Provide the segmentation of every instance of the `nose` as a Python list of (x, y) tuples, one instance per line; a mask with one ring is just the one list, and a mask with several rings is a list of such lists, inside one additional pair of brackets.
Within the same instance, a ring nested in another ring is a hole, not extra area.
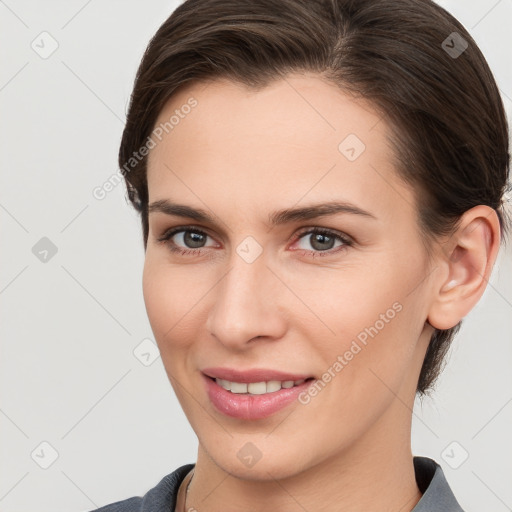
[(254, 338), (277, 339), (283, 337), (286, 327), (286, 316), (284, 312), (283, 294), (285, 288), (282, 283), (269, 268), (262, 253), (255, 261), (248, 263), (234, 251), (226, 274), (214, 288), (212, 299), (213, 305), (208, 314), (206, 326), (211, 335), (226, 347), (233, 351), (242, 351), (247, 349)]

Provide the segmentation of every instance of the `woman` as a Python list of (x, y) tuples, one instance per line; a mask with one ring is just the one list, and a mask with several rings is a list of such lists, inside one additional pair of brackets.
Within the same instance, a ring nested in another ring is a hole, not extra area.
[(151, 41), (138, 71), (118, 158), (131, 200), (141, 215), (145, 256), (143, 287), (147, 312), (170, 382), (200, 443), (196, 463), (177, 468), (144, 496), (102, 507), (99, 511), (296, 511), (462, 511), (437, 461), (411, 455), (411, 416), (415, 397), (432, 390), (450, 343), (465, 317), (482, 296), (508, 224), (502, 205), (509, 171), (508, 132), (502, 103), (490, 69), (469, 33), (438, 5), (426, 0), (187, 0), (165, 21)]

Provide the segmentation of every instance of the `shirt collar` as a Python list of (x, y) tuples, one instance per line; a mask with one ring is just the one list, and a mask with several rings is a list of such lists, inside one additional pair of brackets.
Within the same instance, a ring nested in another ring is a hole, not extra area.
[(418, 486), (423, 495), (420, 500), (411, 512), (432, 512), (440, 510), (444, 512), (464, 512), (460, 505), (457, 501), (446, 479), (443, 471), (440, 465), (432, 459), (426, 457), (416, 456), (413, 458), (416, 481)]

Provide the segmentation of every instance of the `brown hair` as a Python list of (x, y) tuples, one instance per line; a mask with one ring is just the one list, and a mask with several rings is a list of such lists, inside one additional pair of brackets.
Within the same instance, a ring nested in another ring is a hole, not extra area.
[[(134, 159), (133, 154), (145, 144), (164, 105), (181, 85), (223, 77), (258, 90), (291, 72), (314, 72), (343, 90), (369, 100), (391, 128), (397, 173), (416, 191), (418, 209), (418, 220), (427, 250), (436, 237), (449, 234), (465, 211), (479, 204), (491, 206), (498, 214), (503, 240), (509, 221), (501, 208), (509, 174), (508, 127), (500, 94), (488, 65), (473, 39), (459, 22), (441, 7), (428, 0), (185, 0), (160, 27), (148, 45), (137, 73), (119, 153), (119, 165), (125, 178), (129, 199), (141, 215), (144, 245), (147, 246), (148, 222), (147, 157)], [(451, 341), (461, 326), (461, 322), (450, 329), (434, 331), (419, 377), (417, 392), (425, 395), (438, 376)]]

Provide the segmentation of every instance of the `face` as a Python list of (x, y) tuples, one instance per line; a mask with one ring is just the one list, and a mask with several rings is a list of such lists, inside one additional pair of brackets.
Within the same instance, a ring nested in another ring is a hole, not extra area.
[[(386, 126), (369, 104), (352, 98), (314, 75), (291, 75), (257, 92), (225, 80), (189, 85), (174, 95), (161, 113), (155, 127), (177, 115), (179, 119), (150, 152), (148, 160), (149, 232), (143, 277), (143, 289), (147, 311), (167, 374), (188, 419), (199, 439), (200, 448), (220, 469), (254, 479), (293, 475), (331, 459), (398, 443), (410, 444), (407, 432), (418, 376), (431, 332), (428, 326), (429, 266), (420, 235), (413, 192), (396, 176)], [(229, 392), (210, 378), (217, 374), (234, 383)], [(244, 383), (279, 380), (282, 388), (275, 384), (249, 386), (243, 395)], [(288, 378), (309, 379), (289, 389), (281, 384)], [(181, 205), (204, 213), (202, 218), (171, 205)], [(329, 212), (325, 205), (335, 203), (342, 206)], [(259, 460), (252, 466), (247, 455)]]

